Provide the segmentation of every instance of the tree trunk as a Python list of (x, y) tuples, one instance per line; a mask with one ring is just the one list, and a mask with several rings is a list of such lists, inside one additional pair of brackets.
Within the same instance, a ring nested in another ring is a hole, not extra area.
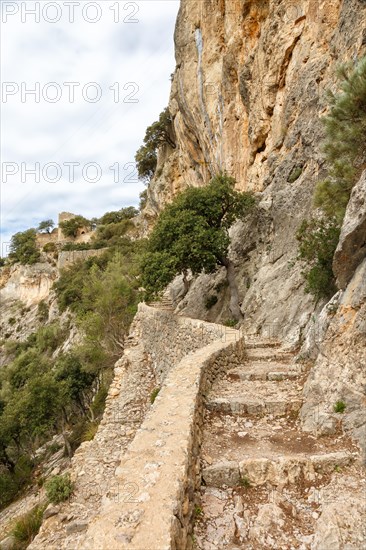
[(188, 273), (187, 272), (185, 269), (183, 272), (183, 279), (184, 289), (184, 293), (182, 297), (183, 298), (185, 297), (189, 290), (190, 285), (190, 281), (187, 278)]
[(64, 448), (67, 455), (70, 459), (72, 456), (72, 449), (69, 441), (67, 436), (65, 432), (63, 432), (62, 435), (64, 442)]
[(230, 292), (230, 303), (229, 308), (231, 313), (234, 320), (239, 321), (243, 319), (243, 315), (240, 309), (239, 300), (239, 295), (238, 288), (236, 283), (234, 267), (233, 263), (226, 257), (223, 262), (222, 262), (226, 269), (226, 275), (229, 286)]

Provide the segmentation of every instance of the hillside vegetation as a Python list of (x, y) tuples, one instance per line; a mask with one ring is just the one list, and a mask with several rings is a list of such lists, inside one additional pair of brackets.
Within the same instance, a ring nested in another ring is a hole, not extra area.
[[(71, 455), (81, 442), (92, 437), (103, 412), (105, 399), (112, 376), (112, 366), (123, 351), (124, 339), (139, 302), (137, 259), (141, 245), (122, 235), (119, 221), (111, 224), (106, 223), (101, 230), (105, 236), (109, 224), (107, 243), (111, 245), (102, 256), (77, 263), (63, 272), (54, 286), (60, 313), (59, 320), (49, 321), (48, 305), (42, 301), (38, 308), (38, 318), (45, 324), (23, 342), (3, 341), (8, 359), (0, 374), (0, 507), (5, 506), (15, 498), (18, 493), (32, 482), (37, 465), (45, 456), (36, 458), (35, 451), (57, 433), (63, 434), (65, 455)], [(71, 327), (76, 327), (82, 340), (76, 345), (68, 345)]]
[(298, 231), (299, 251), (298, 259), (304, 263), (304, 277), (307, 284), (306, 288), (316, 299), (329, 298), (336, 292), (335, 280), (332, 268), (333, 257), (338, 243), (341, 227), (352, 189), (366, 166), (366, 59), (362, 58), (356, 65), (350, 64), (343, 66), (338, 72), (339, 88), (336, 93), (328, 92), (329, 111), (323, 120), (325, 129), (324, 150), (328, 175), (327, 179), (318, 183), (314, 196), (314, 206), (319, 209), (321, 215), (315, 214), (308, 220), (304, 220)]

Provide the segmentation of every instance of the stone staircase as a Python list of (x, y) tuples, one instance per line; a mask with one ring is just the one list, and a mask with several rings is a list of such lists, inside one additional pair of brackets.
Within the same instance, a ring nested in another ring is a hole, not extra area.
[(360, 520), (351, 519), (353, 511), (347, 504), (348, 519), (338, 524), (344, 546), (337, 546), (329, 535), (329, 523), (322, 520), (326, 511), (335, 507), (337, 511), (345, 509), (344, 499), (354, 502), (355, 518), (362, 517), (365, 486), (360, 470), (358, 452), (351, 442), (340, 430), (332, 436), (319, 438), (301, 431), (298, 416), (302, 403), (302, 388), (308, 373), (306, 367), (294, 362), (294, 354), (281, 348), (277, 341), (247, 342), (247, 361), (243, 364), (232, 368), (216, 381), (206, 399), (206, 405), (201, 460), (202, 475), (201, 504), (197, 507), (194, 543), (196, 548), (207, 550), (219, 548), (235, 549), (310, 549), (327, 550), (331, 548), (360, 548), (361, 541), (365, 541)]
[(174, 310), (173, 303), (170, 296), (170, 292), (169, 291), (165, 291), (161, 298), (161, 299), (149, 303), (149, 306), (154, 308), (160, 310), (171, 312), (175, 311)]

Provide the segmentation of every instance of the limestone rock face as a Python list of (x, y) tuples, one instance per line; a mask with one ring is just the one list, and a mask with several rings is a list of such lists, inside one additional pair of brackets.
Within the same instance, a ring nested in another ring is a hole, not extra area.
[[(330, 418), (337, 419), (346, 431), (350, 432), (354, 438), (358, 441), (366, 454), (365, 434), (366, 430), (366, 374), (365, 370), (366, 360), (366, 260), (364, 260), (355, 273), (345, 292), (340, 294), (338, 305), (333, 304), (337, 312), (328, 311), (329, 326), (324, 339), (318, 342), (318, 357), (305, 386), (304, 396), (305, 401), (301, 411), (301, 417), (304, 430), (319, 434), (327, 434)], [(334, 408), (337, 401), (342, 401), (346, 406), (344, 413), (335, 413)]]
[(340, 239), (335, 255), (333, 265), (333, 269), (336, 276), (339, 288), (345, 289), (352, 277), (356, 268), (366, 255), (366, 171), (364, 171), (359, 181), (353, 189), (346, 213), (342, 228)]
[[(262, 330), (280, 331), (291, 343), (295, 343), (304, 333), (314, 311), (314, 302), (305, 294), (301, 269), (295, 262), (298, 246), (295, 235), (301, 221), (309, 215), (315, 183), (326, 174), (320, 143), (323, 133), (321, 118), (327, 110), (326, 90), (336, 90), (336, 70), (339, 64), (356, 59), (365, 54), (364, 25), (366, 6), (361, 0), (330, 0), (324, 3), (318, 0), (276, 1), (264, 0), (182, 0), (175, 29), (176, 63), (169, 106), (174, 122), (176, 149), (165, 148), (161, 152), (157, 172), (148, 189), (148, 201), (141, 223), (141, 232), (146, 233), (157, 215), (176, 194), (188, 186), (203, 186), (218, 171), (225, 170), (237, 180), (238, 189), (257, 191), (259, 208), (244, 224), (240, 223), (232, 229), (232, 255), (236, 266), (238, 283), (247, 325)], [(224, 290), (218, 296), (218, 301), (212, 310), (205, 310), (205, 297), (218, 282), (209, 276), (191, 284), (191, 291), (180, 306), (181, 314), (213, 320), (225, 320), (229, 317)]]
[(58, 275), (58, 270), (47, 263), (40, 263), (30, 266), (25, 266), (17, 264), (9, 268), (2, 268), (0, 275), (0, 299), (2, 306), (7, 301), (12, 301), (19, 300), (27, 307), (35, 305), (49, 296), (50, 290)]

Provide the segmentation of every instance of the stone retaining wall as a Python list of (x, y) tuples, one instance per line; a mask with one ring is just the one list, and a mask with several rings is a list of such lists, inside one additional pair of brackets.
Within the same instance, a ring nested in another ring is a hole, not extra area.
[[(214, 324), (181, 317), (140, 304), (127, 340), (123, 357), (116, 363), (114, 380), (110, 388), (103, 419), (93, 440), (82, 444), (73, 458), (70, 470), (71, 477), (75, 484), (75, 492), (69, 502), (48, 509), (40, 532), (28, 548), (34, 550), (120, 550), (127, 549), (142, 550), (183, 549), (192, 547), (192, 531), (196, 491), (200, 488), (200, 452), (204, 396), (217, 375), (229, 367), (242, 362), (244, 347), (238, 331)], [(149, 402), (151, 392), (158, 385), (162, 387), (153, 405)]]
[[(192, 532), (196, 491), (200, 488), (201, 479), (199, 459), (200, 453), (204, 396), (215, 379), (222, 371), (243, 360), (244, 348), (242, 340), (236, 340), (234, 332), (222, 342), (222, 327), (176, 317), (169, 313), (156, 311), (143, 305), (138, 309), (143, 333), (140, 342), (151, 344), (150, 355), (155, 358), (156, 364), (161, 366), (165, 351), (169, 354), (176, 351), (177, 357), (186, 351), (184, 358), (175, 360), (168, 370), (168, 360), (163, 362), (162, 374), (166, 373), (162, 389), (124, 456), (116, 473), (116, 481), (119, 491), (105, 497), (99, 516), (90, 524), (85, 539), (80, 547), (84, 549), (113, 550), (131, 549), (140, 550), (186, 549), (192, 547)], [(215, 333), (216, 328), (217, 340), (192, 352), (189, 348), (199, 346), (199, 338), (210, 339)], [(154, 325), (150, 322), (155, 319), (169, 322)]]
[(143, 303), (139, 305), (136, 317), (140, 331), (139, 336), (146, 351), (152, 362), (157, 381), (162, 382), (171, 368), (179, 363), (183, 357), (192, 352), (218, 340), (224, 343), (229, 340), (238, 339), (240, 335), (237, 330), (217, 324), (175, 315), (167, 311), (158, 310)]
[(99, 256), (103, 254), (108, 248), (102, 248), (100, 249), (79, 250), (65, 251), (60, 251), (58, 258), (58, 269), (66, 268), (81, 260), (85, 260), (90, 257), (95, 256)]

